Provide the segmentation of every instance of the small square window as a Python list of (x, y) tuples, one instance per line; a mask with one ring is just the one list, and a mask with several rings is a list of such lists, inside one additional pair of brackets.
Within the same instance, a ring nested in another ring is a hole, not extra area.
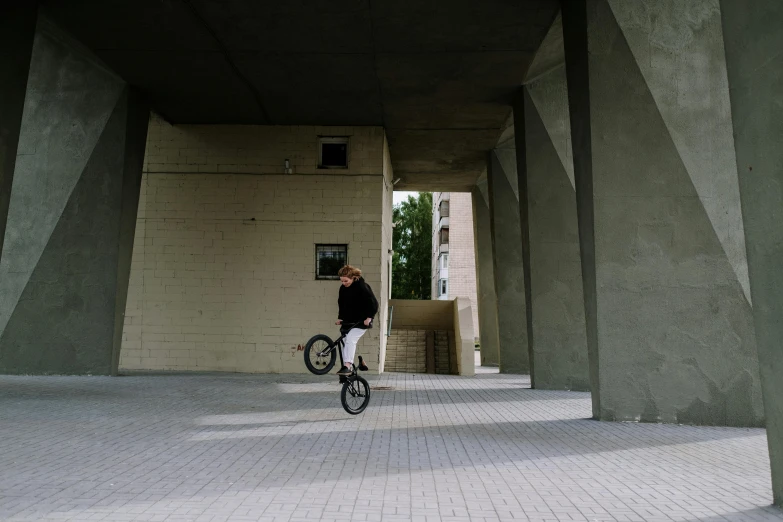
[(316, 244), (315, 266), (316, 280), (335, 280), (339, 279), (338, 270), (347, 264), (347, 245), (322, 245)]
[(348, 164), (348, 137), (321, 137), (319, 140), (319, 161), (318, 168), (326, 169), (337, 168), (347, 168)]

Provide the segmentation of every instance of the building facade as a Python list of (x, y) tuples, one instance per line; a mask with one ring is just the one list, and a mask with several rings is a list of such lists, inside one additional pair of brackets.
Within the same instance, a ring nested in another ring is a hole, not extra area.
[[(390, 243), (391, 173), (383, 129), (378, 127), (288, 127), (183, 125), (175, 127), (153, 115), (148, 134), (119, 369), (140, 371), (145, 369), (303, 373), (301, 348), (314, 333), (329, 332), (337, 315), (338, 279), (320, 272), (334, 259), (337, 267), (347, 263), (360, 267), (381, 305), (379, 326), (384, 324), (388, 291), (388, 252)], [(373, 329), (361, 339), (358, 351), (375, 369), (380, 366), (385, 338), (382, 327)], [(346, 169), (325, 169), (322, 147), (335, 139), (322, 136), (341, 136), (347, 144)]]
[(443, 300), (452, 300), (458, 297), (465, 298), (470, 302), (473, 320), (474, 336), (478, 339), (479, 333), (475, 251), (472, 199), (470, 193), (452, 192), (434, 192), (433, 197), (433, 221), (432, 290), (432, 299)]

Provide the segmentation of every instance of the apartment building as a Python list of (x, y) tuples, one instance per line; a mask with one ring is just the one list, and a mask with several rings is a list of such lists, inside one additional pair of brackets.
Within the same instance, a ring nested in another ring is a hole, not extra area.
[(450, 192), (434, 192), (433, 197), (433, 235), (432, 276), (432, 299), (443, 300), (452, 300), (458, 297), (469, 299), (473, 315), (474, 335), (479, 338), (475, 254), (472, 202), (470, 193)]

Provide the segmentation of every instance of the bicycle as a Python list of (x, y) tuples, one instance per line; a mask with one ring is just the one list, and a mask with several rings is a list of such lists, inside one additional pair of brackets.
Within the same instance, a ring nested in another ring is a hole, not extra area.
[[(327, 336), (323, 334), (318, 334), (312, 337), (306, 344), (304, 351), (304, 357), (306, 366), (311, 373), (318, 375), (325, 375), (333, 368), (336, 360), (336, 351), (340, 356), (341, 365), (344, 365), (342, 350), (347, 333), (359, 323), (350, 324), (341, 326), (341, 335), (337, 340), (333, 341)], [(361, 356), (358, 356), (359, 365), (352, 365), (352, 373), (347, 376), (341, 376), (341, 381), (343, 385), (341, 392), (341, 401), (344, 408), (349, 414), (355, 415), (361, 413), (369, 405), (370, 395), (370, 387), (366, 379), (358, 375), (358, 370), (367, 371), (368, 369)]]

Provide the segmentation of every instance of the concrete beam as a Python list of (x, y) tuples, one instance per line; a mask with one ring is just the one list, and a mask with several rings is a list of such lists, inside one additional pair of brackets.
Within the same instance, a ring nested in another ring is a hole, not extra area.
[(499, 347), (497, 305), (497, 297), (495, 291), (492, 243), (488, 195), (485, 195), (487, 191), (487, 183), (485, 179), (472, 190), (472, 199), (476, 270), (478, 318), (479, 326), (481, 366), (497, 366), (499, 362)]
[(0, 258), (2, 254), (20, 131), (37, 15), (37, 2), (23, 0), (13, 0), (0, 6)]
[(765, 409), (767, 435), (770, 452), (774, 503), (783, 506), (783, 351), (781, 343), (783, 339), (783, 218), (783, 147), (783, 106), (780, 101), (783, 90), (783, 31), (783, 4), (776, 0), (759, 0), (751, 6), (730, 0), (721, 0), (722, 22), (742, 207), (758, 354)]
[[(524, 268), (520, 221), (519, 202), (516, 195), (516, 165), (513, 149), (500, 151), (494, 150), (489, 152), (487, 159), (487, 170), (493, 262), (498, 320), (499, 346), (499, 367), (501, 373), (530, 374), (530, 346), (528, 340)], [(505, 161), (501, 165), (500, 153)]]

